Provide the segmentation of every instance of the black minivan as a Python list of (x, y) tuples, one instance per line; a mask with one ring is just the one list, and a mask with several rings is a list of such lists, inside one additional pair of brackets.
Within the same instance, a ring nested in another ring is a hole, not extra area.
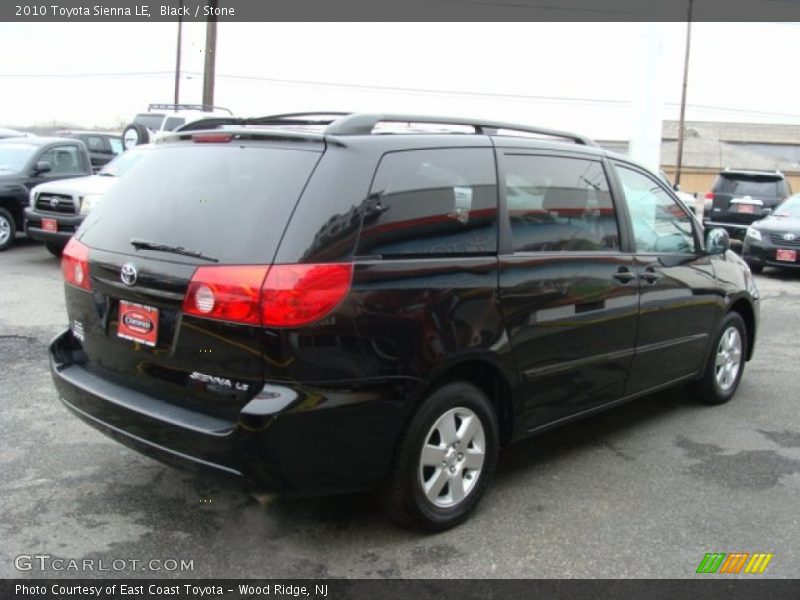
[(758, 292), (747, 265), (730, 251), (727, 233), (714, 229), (703, 239), (702, 226), (655, 174), (577, 135), (509, 124), (412, 116), (295, 114), (254, 119), (216, 118), (194, 123), (158, 142), (90, 214), (65, 250), (62, 263), (70, 325), (50, 346), (52, 376), (66, 406), (88, 423), (125, 444), (165, 462), (202, 468), (244, 479), (260, 489), (292, 494), (321, 494), (374, 488), (392, 517), (405, 524), (440, 531), (466, 519), (491, 481), (500, 446), (677, 383), (687, 383), (700, 401), (718, 405), (732, 398), (753, 351), (758, 317)]

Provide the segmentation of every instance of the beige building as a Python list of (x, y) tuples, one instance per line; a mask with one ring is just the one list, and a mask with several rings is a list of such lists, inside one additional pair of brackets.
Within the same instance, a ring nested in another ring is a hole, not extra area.
[[(717, 173), (727, 167), (731, 168), (772, 171), (778, 170), (783, 172), (789, 180), (793, 191), (800, 192), (800, 126), (744, 123), (686, 122), (682, 163), (681, 190), (701, 195), (710, 190)], [(674, 181), (676, 169), (678, 126), (677, 121), (665, 121), (662, 130), (661, 163), (663, 169)], [(621, 153), (627, 153), (627, 142), (607, 141), (599, 143), (603, 146)]]

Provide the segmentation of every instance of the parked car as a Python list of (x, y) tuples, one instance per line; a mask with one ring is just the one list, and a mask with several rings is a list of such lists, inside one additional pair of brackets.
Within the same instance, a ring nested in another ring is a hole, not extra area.
[(33, 239), (44, 242), (48, 251), (55, 256), (61, 256), (63, 249), (86, 216), (102, 199), (121, 176), (128, 172), (152, 145), (143, 145), (128, 151), (106, 164), (97, 175), (45, 183), (34, 187), (30, 194), (30, 206), (24, 210), (26, 234)]
[(160, 141), (87, 217), (62, 258), (69, 327), (50, 345), (51, 371), (60, 398), (78, 417), (126, 445), (166, 462), (206, 469), (245, 480), (261, 489), (291, 494), (317, 494), (377, 488), (389, 515), (404, 524), (440, 531), (467, 519), (491, 481), (500, 446), (672, 385), (686, 383), (701, 402), (720, 405), (733, 397), (756, 341), (759, 296), (747, 265), (729, 249), (727, 232), (717, 229), (708, 233), (656, 175), (621, 156), (607, 153), (582, 136), (519, 125), (424, 117), (353, 114), (333, 119), (313, 133), (296, 114), (281, 128), (275, 118), (228, 120), (217, 129), (184, 130)]
[(118, 134), (105, 132), (83, 131), (59, 131), (54, 134), (60, 137), (77, 139), (81, 140), (86, 145), (90, 155), (91, 164), (95, 172), (99, 171), (102, 167), (121, 154), (124, 150), (122, 137)]
[(800, 202), (800, 193), (790, 197), (783, 202), (767, 217), (759, 221), (754, 222), (747, 230), (743, 245), (743, 256), (753, 272), (760, 273), (766, 265), (787, 269), (796, 269), (800, 267)]
[(88, 151), (81, 141), (62, 138), (26, 137), (0, 140), (0, 251), (8, 249), (14, 242), (17, 231), (22, 233), (24, 226), (24, 209), (29, 203), (30, 190), (39, 183), (88, 175), (92, 173)]
[(14, 138), (21, 137), (35, 137), (34, 135), (26, 132), (22, 132), (15, 130), (10, 129), (0, 128), (0, 139)]
[(185, 124), (212, 116), (228, 116), (233, 114), (228, 108), (200, 105), (178, 104), (150, 104), (147, 112), (136, 115), (132, 122), (123, 129), (123, 143), (126, 150), (138, 145), (145, 144), (155, 140)]
[(733, 236), (743, 240), (747, 229), (753, 222), (763, 218), (781, 202), (791, 194), (789, 182), (780, 171), (758, 171), (726, 169), (717, 176), (710, 192), (706, 193), (706, 202), (710, 201), (710, 215), (705, 223), (707, 227), (723, 227)]

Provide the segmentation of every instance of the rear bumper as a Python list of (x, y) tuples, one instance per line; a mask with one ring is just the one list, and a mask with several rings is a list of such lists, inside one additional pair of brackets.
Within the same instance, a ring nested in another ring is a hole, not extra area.
[(49, 350), (52, 377), (62, 401), (76, 416), (115, 440), (157, 460), (174, 466), (213, 473), (242, 481), (261, 490), (305, 495), (334, 493), (367, 489), (376, 485), (384, 478), (391, 461), (395, 445), (409, 412), (409, 380), (392, 378), (349, 384), (288, 386), (271, 384), (242, 409), (235, 422), (189, 410), (137, 392), (98, 376), (81, 363), (83, 355), (80, 345), (68, 330), (52, 340)]

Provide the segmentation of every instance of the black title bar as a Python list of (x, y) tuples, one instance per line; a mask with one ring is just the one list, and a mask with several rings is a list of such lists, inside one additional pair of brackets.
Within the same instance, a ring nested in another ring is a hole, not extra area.
[(250, 599), (295, 600), (419, 600), (506, 600), (538, 599), (555, 600), (611, 599), (686, 600), (700, 598), (704, 600), (796, 599), (800, 593), (800, 583), (796, 580), (776, 580), (698, 575), (695, 579), (677, 580), (356, 580), (331, 579), (325, 580), (234, 580), (70, 579), (0, 580), (0, 599), (85, 600), (92, 599), (113, 600), (171, 600), (205, 598), (231, 600)]
[[(107, 21), (140, 22), (175, 21), (179, 15), (186, 21), (206, 21), (211, 15), (221, 21), (244, 22), (315, 21), (431, 21), (435, 22), (468, 21), (687, 21), (689, 0), (368, 0), (219, 0), (213, 4), (210, 0), (4, 0), (0, 4), (0, 21), (35, 22), (102, 22)], [(693, 0), (692, 21), (800, 21), (800, 0)]]

